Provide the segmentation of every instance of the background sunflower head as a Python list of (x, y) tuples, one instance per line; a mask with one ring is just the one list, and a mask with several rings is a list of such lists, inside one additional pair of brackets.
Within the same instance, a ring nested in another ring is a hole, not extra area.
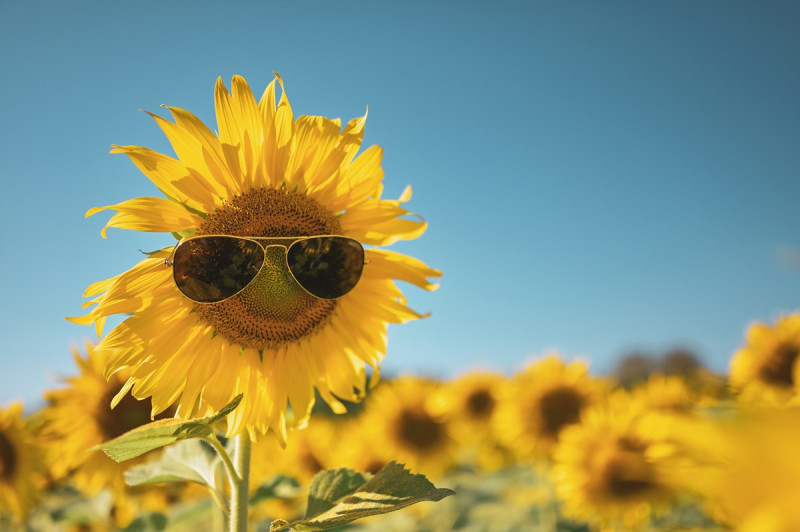
[(41, 426), (40, 437), (46, 448), (46, 463), (52, 479), (67, 484), (88, 495), (93, 495), (108, 489), (114, 497), (110, 515), (117, 526), (127, 526), (136, 515), (144, 509), (156, 510), (165, 505), (165, 501), (175, 495), (173, 487), (129, 487), (125, 485), (124, 472), (132, 466), (146, 461), (160, 453), (155, 451), (134, 460), (121, 463), (116, 462), (100, 451), (87, 452), (92, 447), (115, 438), (137, 427), (174, 414), (174, 408), (169, 408), (153, 418), (153, 407), (148, 399), (138, 400), (126, 393), (125, 385), (128, 372), (124, 369), (106, 378), (104, 374), (108, 353), (96, 350), (92, 344), (87, 342), (84, 347), (87, 356), (83, 357), (77, 348), (73, 348), (73, 356), (78, 370), (78, 374), (64, 379), (65, 387), (47, 391), (45, 395), (46, 405), (40, 412)]
[(611, 395), (608, 400), (598, 404), (584, 412), (580, 423), (565, 428), (553, 453), (552, 475), (559, 498), (564, 502), (562, 510), (565, 516), (586, 522), (603, 529), (637, 530), (648, 522), (652, 515), (663, 512), (675, 502), (680, 493), (665, 465), (660, 462), (666, 442), (663, 431), (652, 431), (646, 423), (647, 406), (623, 390)]
[(782, 393), (788, 397), (795, 395), (800, 383), (800, 366), (797, 362), (800, 358), (800, 314), (790, 314), (779, 318), (773, 326), (763, 323), (755, 323), (747, 329), (745, 345), (734, 354), (730, 364), (730, 382), (738, 390), (744, 389), (745, 395), (756, 396), (766, 388)]
[(608, 387), (606, 380), (589, 376), (587, 364), (581, 361), (565, 362), (558, 355), (552, 354), (531, 364), (515, 375), (509, 386), (505, 387), (500, 399), (494, 425), (498, 437), (519, 459), (528, 461), (546, 458), (565, 427), (579, 422), (583, 411), (600, 400)]
[(41, 453), (42, 449), (32, 428), (23, 415), (23, 404), (14, 403), (6, 408), (0, 408), (0, 514), (5, 510), (18, 519), (24, 519), (39, 496), (41, 486), (43, 467)]
[(494, 470), (509, 462), (510, 457), (507, 449), (502, 446), (494, 429), (500, 399), (509, 383), (509, 379), (497, 373), (478, 371), (474, 371), (451, 380), (443, 382), (432, 404), (434, 411), (450, 420), (452, 433), (458, 444), (458, 462), (474, 464), (484, 470)]
[(429, 379), (407, 376), (381, 382), (371, 394), (362, 416), (363, 437), (375, 450), (376, 457), (385, 463), (394, 460), (405, 464), (413, 470), (422, 471), (429, 476), (436, 476), (448, 470), (455, 462), (456, 443), (449, 416), (438, 411), (435, 406), (438, 383)]

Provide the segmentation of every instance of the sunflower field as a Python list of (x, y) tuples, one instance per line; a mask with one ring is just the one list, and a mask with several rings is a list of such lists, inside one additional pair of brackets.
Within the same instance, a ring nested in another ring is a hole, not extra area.
[(44, 396), (44, 408), (28, 413), (19, 402), (0, 409), (0, 531), (296, 531), (344, 529), (370, 531), (713, 531), (768, 532), (800, 530), (800, 402), (800, 314), (750, 326), (725, 375), (708, 370), (689, 352), (674, 352), (657, 361), (632, 357), (608, 375), (592, 374), (586, 361), (548, 352), (511, 375), (478, 370), (449, 380), (380, 374), (389, 327), (428, 316), (410, 308), (398, 281), (429, 292), (437, 289), (442, 272), (419, 259), (389, 249), (395, 242), (419, 238), (428, 228), (424, 219), (404, 206), (412, 197), (410, 186), (396, 198), (384, 198), (381, 146), (361, 147), (367, 115), (343, 122), (319, 116), (295, 115), (277, 74), (258, 100), (243, 77), (234, 76), (230, 92), (220, 78), (214, 90), (217, 132), (187, 110), (167, 106), (170, 119), (150, 114), (173, 148), (174, 157), (141, 146), (115, 145), (152, 182), (155, 195), (88, 209), (87, 216), (113, 211), (105, 227), (157, 233), (174, 240), (117, 275), (91, 284), (84, 293), (86, 314), (67, 318), (78, 325), (93, 326), (100, 339), (73, 350), (76, 371)]
[[(732, 357), (730, 375), (713, 374), (684, 353), (674, 353), (643, 373), (622, 365), (615, 375), (601, 377), (590, 374), (586, 363), (551, 354), (535, 361), (511, 376), (477, 371), (446, 381), (414, 376), (388, 377), (373, 385), (362, 402), (346, 404), (347, 412), (337, 414), (321, 400), (304, 428), (288, 431), (284, 447), (276, 436), (260, 439), (252, 445), (249, 498), (251, 530), (267, 530), (276, 519), (301, 520), (310, 504), (309, 489), (320, 472), (346, 468), (369, 479), (395, 461), (456, 493), (436, 503), (426, 502), (389, 515), (371, 516), (336, 529), (396, 531), (503, 531), (684, 530), (790, 531), (800, 529), (800, 513), (795, 502), (800, 494), (800, 475), (794, 455), (800, 443), (800, 415), (795, 388), (800, 338), (800, 315), (787, 315), (773, 324), (753, 324), (747, 331), (745, 345)], [(121, 376), (104, 377), (105, 356), (88, 343), (83, 354), (75, 350), (76, 374), (46, 396), (47, 407), (26, 417), (18, 403), (0, 412), (1, 497), (3, 530), (225, 530), (224, 514), (212, 502), (215, 489), (213, 448), (189, 439), (120, 464), (91, 447), (150, 422), (150, 402), (123, 398), (112, 411), (110, 401), (124, 385)], [(296, 530), (329, 529), (325, 524)], [(175, 415), (170, 408), (156, 418)]]

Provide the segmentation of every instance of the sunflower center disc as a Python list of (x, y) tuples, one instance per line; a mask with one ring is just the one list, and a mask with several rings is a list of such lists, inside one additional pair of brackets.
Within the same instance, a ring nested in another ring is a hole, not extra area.
[(553, 438), (557, 437), (561, 429), (566, 425), (576, 423), (579, 419), (581, 409), (583, 405), (583, 400), (575, 391), (569, 388), (558, 388), (545, 394), (540, 400), (540, 414), (542, 422), (541, 432)]
[(8, 480), (12, 479), (16, 470), (16, 465), (17, 455), (13, 445), (3, 431), (0, 431), (0, 480)]
[(779, 345), (761, 370), (761, 377), (765, 380), (774, 384), (785, 386), (792, 386), (794, 383), (794, 365), (800, 353), (800, 347), (793, 345), (784, 343)]
[(467, 400), (467, 409), (472, 418), (480, 419), (489, 417), (493, 411), (495, 406), (495, 401), (490, 391), (486, 389), (480, 389), (470, 394)]
[(404, 410), (401, 415), (399, 421), (399, 433), (401, 440), (411, 447), (420, 450), (425, 450), (435, 446), (441, 441), (444, 435), (442, 425), (423, 411)]
[[(108, 389), (101, 399), (98, 408), (97, 421), (100, 429), (108, 439), (113, 439), (133, 429), (151, 422), (151, 399), (138, 400), (128, 393), (120, 401), (113, 410), (109, 407), (114, 396), (118, 393), (122, 386), (121, 383)], [(174, 413), (174, 408), (168, 409), (154, 418), (157, 420), (172, 417)]]
[(627, 438), (622, 438), (618, 443), (618, 455), (611, 459), (606, 466), (604, 473), (608, 488), (611, 493), (618, 497), (624, 498), (637, 496), (655, 487), (654, 477), (652, 467), (644, 458), (644, 446)]
[[(286, 249), (280, 245), (266, 248), (264, 264), (256, 277), (243, 291), (220, 303), (196, 304), (196, 309), (201, 318), (212, 326), (215, 332), (233, 343), (260, 350), (277, 348), (305, 337), (327, 322), (336, 306), (336, 300), (322, 300), (310, 295), (292, 278), (286, 263)], [(342, 234), (338, 219), (316, 201), (302, 194), (282, 190), (262, 188), (237, 196), (208, 216), (199, 229), (198, 234), (221, 234), (257, 237), (286, 237), (331, 234)]]
[(313, 475), (315, 475), (321, 471), (326, 468), (324, 466), (315, 455), (314, 453), (307, 449), (302, 455), (300, 461), (304, 468)]

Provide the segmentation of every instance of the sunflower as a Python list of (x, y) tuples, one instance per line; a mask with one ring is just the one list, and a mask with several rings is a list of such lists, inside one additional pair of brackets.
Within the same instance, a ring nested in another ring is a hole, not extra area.
[(683, 453), (692, 460), (681, 478), (688, 489), (701, 496), (708, 511), (717, 521), (728, 525), (733, 529), (747, 532), (797, 530), (800, 525), (800, 510), (796, 504), (800, 493), (800, 462), (796, 457), (800, 439), (800, 408), (793, 406), (775, 408), (763, 408), (740, 411), (737, 416), (684, 424), (679, 433)]
[(448, 470), (454, 464), (456, 445), (449, 420), (438, 412), (434, 404), (439, 383), (428, 379), (407, 376), (383, 382), (372, 392), (361, 416), (364, 441), (371, 445), (376, 455), (373, 460), (376, 464), (395, 460), (429, 476), (436, 476)]
[(747, 331), (745, 346), (735, 353), (731, 361), (730, 380), (733, 386), (745, 390), (746, 394), (758, 395), (759, 391), (766, 392), (773, 391), (787, 395), (793, 394), (800, 385), (800, 366), (797, 362), (800, 354), (800, 314), (792, 314), (778, 319), (774, 326), (758, 323), (751, 325)]
[(314, 402), (314, 386), (337, 414), (345, 411), (340, 399), (357, 402), (364, 394), (367, 364), (378, 370), (386, 349), (387, 325), (424, 317), (409, 308), (394, 281), (405, 281), (431, 291), (441, 273), (411, 257), (376, 247), (421, 236), (427, 225), (400, 205), (411, 198), (410, 186), (395, 200), (382, 199), (382, 149), (374, 145), (356, 156), (362, 142), (366, 116), (351, 120), (342, 130), (340, 121), (317, 116), (295, 117), (284, 90), (276, 104), (276, 82), (284, 89), (280, 77), (269, 84), (258, 103), (243, 77), (234, 76), (231, 94), (219, 79), (214, 93), (219, 134), (215, 134), (191, 113), (169, 106), (174, 122), (152, 115), (171, 143), (177, 159), (139, 146), (114, 146), (113, 153), (125, 153), (165, 196), (138, 198), (88, 211), (88, 216), (104, 209), (116, 211), (103, 230), (109, 227), (169, 233), (175, 236), (220, 234), (253, 237), (287, 237), (342, 234), (367, 246), (362, 277), (353, 290), (338, 299), (319, 299), (304, 290), (289, 274), (284, 253), (276, 247), (267, 248), (262, 267), (246, 289), (221, 302), (195, 303), (180, 293), (165, 262), (174, 249), (170, 246), (151, 254), (127, 272), (88, 287), (90, 314), (72, 321), (102, 327), (108, 315), (133, 314), (103, 338), (96, 350), (109, 353), (107, 376), (127, 366), (132, 373), (118, 399), (130, 389), (135, 398), (151, 397), (156, 414), (178, 401), (178, 417), (194, 417), (218, 410), (241, 392), (245, 398), (228, 420), (228, 437), (247, 431), (253, 439), (272, 430), (284, 441), (289, 407), (297, 424), (305, 424)]
[(366, 424), (364, 416), (358, 416), (336, 421), (336, 440), (330, 451), (332, 455), (332, 462), (338, 467), (346, 467), (358, 472), (375, 474), (388, 463), (386, 453), (380, 451), (372, 440), (364, 437), (371, 430)]
[(466, 463), (474, 464), (485, 470), (496, 470), (507, 461), (507, 452), (499, 444), (492, 429), (493, 420), (497, 414), (498, 401), (509, 379), (493, 372), (474, 371), (442, 384), (434, 406), (435, 411), (450, 418), (454, 437), (459, 445), (459, 460)]
[[(148, 399), (139, 401), (127, 394), (112, 410), (110, 401), (124, 386), (127, 371), (123, 370), (105, 379), (104, 370), (107, 360), (107, 353), (95, 350), (93, 345), (87, 341), (84, 347), (86, 354), (85, 359), (75, 347), (72, 352), (79, 374), (65, 379), (66, 387), (45, 392), (46, 406), (39, 412), (42, 421), (41, 438), (47, 449), (45, 456), (51, 477), (55, 480), (69, 479), (70, 483), (83, 492), (92, 495), (104, 489), (110, 490), (114, 499), (112, 514), (115, 525), (125, 527), (143, 510), (154, 511), (164, 506), (165, 500), (175, 496), (175, 488), (127, 487), (124, 478), (124, 471), (132, 466), (147, 460), (150, 455), (132, 461), (117, 463), (102, 452), (86, 452), (92, 447), (151, 421), (152, 407)], [(159, 419), (174, 415), (172, 406), (154, 418)]]
[(566, 363), (556, 355), (552, 354), (531, 364), (515, 376), (500, 398), (494, 427), (499, 439), (521, 459), (528, 460), (548, 457), (563, 428), (579, 421), (583, 411), (601, 399), (608, 385), (604, 380), (591, 377), (588, 373), (588, 365), (579, 361)]
[(251, 475), (256, 482), (265, 481), (277, 474), (290, 476), (307, 485), (316, 474), (335, 465), (333, 444), (338, 436), (338, 431), (331, 420), (327, 418), (314, 416), (313, 421), (304, 428), (288, 432), (286, 445), (283, 449), (274, 438), (263, 438), (255, 444), (252, 450), (253, 469)]
[(22, 417), (23, 407), (22, 403), (13, 403), (8, 408), (0, 409), (0, 515), (6, 511), (19, 519), (24, 519), (31, 507), (38, 497), (39, 486), (37, 480), (41, 472), (41, 449), (32, 430)]
[(279, 493), (279, 497), (260, 502), (253, 510), (250, 517), (251, 522), (256, 522), (302, 515), (307, 501), (305, 495), (314, 476), (325, 469), (347, 466), (338, 460), (336, 450), (340, 448), (341, 430), (338, 422), (315, 414), (305, 428), (288, 431), (285, 446), (281, 446), (275, 435), (271, 434), (255, 442), (252, 448), (250, 483), (251, 496), (255, 494), (259, 486), (274, 482), (277, 475), (285, 475), (298, 481), (301, 487), (295, 491), (285, 487)]
[(703, 393), (708, 390), (695, 388), (682, 377), (671, 375), (664, 375), (657, 372), (649, 376), (646, 382), (634, 389), (632, 393), (634, 400), (641, 402), (649, 411), (667, 415), (690, 415), (696, 412), (698, 408), (708, 406), (714, 403), (716, 399), (712, 393)]
[[(96, 493), (104, 488), (110, 488), (117, 494), (122, 494), (125, 488), (123, 472), (131, 466), (132, 462), (118, 463), (101, 452), (86, 452), (92, 447), (121, 435), (132, 429), (150, 422), (152, 407), (149, 400), (138, 401), (127, 394), (112, 410), (110, 401), (122, 388), (125, 383), (125, 371), (112, 375), (108, 381), (103, 374), (109, 353), (95, 349), (88, 341), (85, 345), (86, 357), (82, 357), (77, 347), (72, 350), (79, 374), (65, 379), (66, 388), (47, 391), (44, 396), (48, 404), (41, 412), (44, 423), (42, 438), (49, 443), (47, 459), (53, 478), (60, 479), (70, 475), (75, 486), (89, 493)], [(168, 408), (160, 417), (171, 414), (173, 410)]]
[(658, 458), (667, 444), (659, 433), (648, 429), (642, 422), (647, 409), (625, 392), (617, 392), (605, 402), (585, 411), (580, 423), (564, 428), (554, 451), (552, 473), (558, 496), (563, 502), (562, 512), (567, 517), (586, 522), (605, 530), (636, 529), (646, 523), (651, 515), (665, 510), (679, 497), (679, 491), (659, 463)]

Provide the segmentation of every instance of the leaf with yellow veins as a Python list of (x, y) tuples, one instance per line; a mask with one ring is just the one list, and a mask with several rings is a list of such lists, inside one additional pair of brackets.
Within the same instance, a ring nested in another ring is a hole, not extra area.
[(428, 501), (434, 502), (455, 494), (453, 490), (435, 487), (423, 474), (411, 474), (402, 464), (391, 462), (368, 480), (366, 475), (347, 469), (338, 469), (323, 471), (314, 478), (309, 491), (308, 508), (304, 519), (291, 522), (280, 520), (273, 521), (270, 527), (270, 532), (278, 532), (287, 528), (300, 532), (331, 529), (342, 526), (359, 518), (391, 512), (419, 502)]
[(205, 438), (213, 435), (211, 426), (232, 412), (240, 404), (242, 397), (241, 393), (218, 412), (211, 416), (197, 420), (167, 419), (158, 420), (131, 430), (114, 439), (92, 447), (90, 451), (102, 450), (115, 461), (120, 462), (130, 460), (155, 449), (169, 445), (177, 441), (193, 438)]

